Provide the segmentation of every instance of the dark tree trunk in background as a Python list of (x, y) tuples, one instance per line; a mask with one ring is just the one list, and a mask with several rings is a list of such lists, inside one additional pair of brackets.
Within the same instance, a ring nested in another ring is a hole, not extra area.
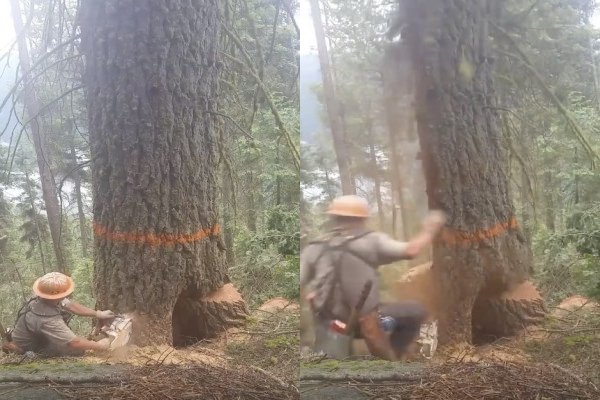
[(526, 172), (521, 165), (520, 170), (520, 176), (521, 180), (520, 185), (520, 194), (522, 210), (522, 214), (521, 218), (523, 227), (523, 231), (528, 241), (531, 241), (532, 231), (533, 217), (535, 217), (533, 209), (532, 204), (533, 199), (530, 198), (529, 191), (529, 181)]
[(555, 215), (554, 192), (555, 188), (554, 188), (553, 184), (552, 176), (551, 172), (545, 172), (543, 176), (544, 182), (544, 198), (546, 199), (545, 210), (545, 223), (546, 227), (549, 231), (554, 232), (555, 230)]
[(234, 198), (234, 191), (233, 180), (227, 168), (223, 167), (222, 170), (222, 197), (224, 202), (223, 207), (223, 220), (224, 224), (223, 231), (223, 237), (226, 250), (226, 256), (228, 264), (231, 266), (235, 264), (234, 248), (233, 238), (234, 234), (232, 225), (235, 217), (235, 211), (233, 206)]
[[(80, 232), (80, 237), (82, 252), (82, 256), (87, 259), (88, 255), (88, 248), (89, 244), (88, 235), (82, 197), (81, 188), (82, 180), (81, 175), (81, 171), (78, 169), (73, 172), (72, 178), (74, 182), (74, 187), (77, 205), (78, 215), (78, 220)], [(78, 163), (76, 153), (75, 146), (71, 137), (70, 151), (69, 155), (71, 159), (72, 168), (76, 168)]]
[(383, 95), (389, 141), (392, 176), (393, 212), (393, 224), (392, 231), (397, 237), (397, 210), (400, 211), (402, 226), (402, 240), (408, 240), (410, 232), (409, 212), (403, 194), (403, 185), (407, 182), (404, 178), (402, 160), (399, 143), (408, 140), (410, 127), (414, 122), (411, 102), (414, 95), (413, 80), (413, 75), (408, 57), (408, 49), (401, 43), (396, 43), (388, 46), (385, 50), (382, 73), (383, 81)]
[(333, 80), (329, 54), (327, 48), (319, 4), (319, 0), (310, 0), (312, 17), (315, 30), (321, 73), (323, 81), (324, 103), (327, 112), (330, 130), (332, 135), (337, 164), (339, 169), (342, 193), (345, 195), (356, 194), (356, 189), (354, 179), (351, 174), (350, 167), (348, 146), (345, 136), (340, 105), (337, 99)]
[(25, 77), (24, 94), (23, 98), (28, 117), (32, 118), (30, 126), (40, 178), (43, 196), (55, 255), (57, 262), (57, 270), (66, 273), (67, 269), (61, 235), (61, 211), (58, 199), (56, 186), (51, 169), (52, 160), (44, 130), (42, 118), (40, 114), (40, 106), (37, 94), (29, 77), (31, 65), (25, 34), (23, 32), (23, 25), (18, 0), (11, 0), (11, 4), (14, 28), (18, 38), (18, 45), (20, 68)]
[[(437, 0), (404, 1), (408, 24), (406, 34), (416, 77), (416, 112), (430, 209), (444, 209), (449, 215), (448, 225), (434, 245), (432, 272), (439, 296), (437, 313), (440, 323), (440, 343), (472, 341), (472, 327), (485, 323), (485, 313), (504, 291), (510, 290), (527, 279), (532, 269), (532, 256), (530, 247), (517, 225), (505, 173), (498, 118), (494, 109), (496, 105), (486, 18), (490, 1), (470, 0), (457, 1)], [(531, 313), (526, 311), (514, 317), (525, 325)], [(501, 322), (504, 315), (495, 309)], [(471, 313), (477, 301), (477, 313)]]
[(380, 229), (385, 229), (385, 221), (381, 189), (381, 179), (379, 175), (379, 170), (378, 166), (377, 159), (373, 137), (372, 124), (372, 120), (369, 115), (367, 118), (367, 127), (366, 131), (369, 148), (370, 164), (371, 165), (370, 169), (373, 177), (374, 185), (374, 192), (376, 199), (378, 219)]
[(256, 191), (254, 185), (255, 185), (254, 172), (250, 170), (246, 172), (246, 187), (247, 227), (252, 233), (255, 233), (257, 229), (256, 201), (255, 194)]
[(29, 174), (25, 170), (25, 184), (26, 194), (29, 201), (29, 205), (32, 211), (32, 217), (34, 221), (36, 231), (37, 239), (38, 250), (40, 257), (42, 269), (43, 274), (46, 274), (48, 266), (43, 248), (44, 239), (42, 233), (42, 229), (39, 224), (38, 215), (35, 203), (35, 197), (32, 188), (30, 184), (31, 182)]
[(216, 111), (219, 70), (217, 40), (219, 30), (217, 0), (154, 0), (142, 1), (104, 0), (85, 0), (82, 4), (82, 46), (86, 61), (85, 83), (87, 91), (93, 179), (95, 254), (94, 284), (98, 307), (139, 314), (133, 334), (138, 343), (172, 342), (181, 345), (218, 334), (228, 327), (240, 323), (246, 314), (245, 303), (229, 283), (224, 247), (219, 231), (216, 199), (217, 175), (216, 123), (212, 113)]

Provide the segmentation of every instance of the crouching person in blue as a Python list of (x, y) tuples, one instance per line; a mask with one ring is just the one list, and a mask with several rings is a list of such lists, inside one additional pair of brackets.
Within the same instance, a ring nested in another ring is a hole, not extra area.
[(328, 211), (331, 218), (331, 231), (321, 239), (311, 242), (301, 253), (301, 274), (300, 281), (302, 294), (311, 305), (316, 325), (325, 329), (332, 321), (337, 320), (348, 323), (352, 310), (356, 305), (366, 282), (372, 281), (372, 288), (359, 315), (357, 337), (363, 337), (372, 355), (389, 360), (397, 360), (405, 355), (409, 346), (418, 336), (421, 324), (426, 320), (427, 316), (424, 306), (417, 302), (379, 303), (379, 282), (377, 270), (380, 266), (401, 260), (415, 258), (426, 246), (430, 244), (445, 222), (445, 215), (439, 211), (432, 211), (425, 220), (422, 231), (416, 236), (407, 242), (396, 241), (384, 233), (367, 230), (366, 223), (369, 216), (369, 207), (365, 200), (357, 196), (343, 196), (333, 201)]
[(107, 338), (95, 342), (77, 336), (68, 326), (66, 320), (72, 314), (88, 317), (94, 317), (102, 320), (114, 318), (114, 314), (111, 310), (99, 311), (90, 309), (67, 298), (74, 290), (74, 282), (70, 277), (58, 272), (51, 272), (36, 280), (33, 286), (34, 297), (27, 302), (19, 311), (16, 323), (11, 335), (11, 341), (3, 345), (3, 351), (21, 354), (29, 352), (48, 357), (75, 356), (83, 355), (86, 350), (101, 351), (108, 350), (111, 341)]

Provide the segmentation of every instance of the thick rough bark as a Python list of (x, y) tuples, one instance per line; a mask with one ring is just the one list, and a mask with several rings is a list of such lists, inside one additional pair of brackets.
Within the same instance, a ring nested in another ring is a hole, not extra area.
[(430, 209), (444, 209), (449, 215), (448, 227), (434, 245), (432, 272), (439, 292), (440, 343), (471, 341), (471, 316), (477, 296), (494, 297), (527, 278), (531, 270), (532, 260), (530, 247), (517, 225), (505, 175), (500, 132), (497, 121), (494, 87), (486, 21), (488, 2), (471, 0), (423, 0), (403, 2), (408, 23), (405, 35), (410, 51), (416, 78), (416, 112)]
[(23, 34), (23, 24), (18, 0), (11, 0), (11, 5), (14, 27), (18, 38), (17, 42), (19, 52), (20, 68), (25, 76), (24, 94), (23, 98), (28, 115), (31, 120), (30, 126), (41, 183), (43, 197), (55, 255), (57, 263), (57, 271), (66, 272), (66, 265), (61, 236), (61, 209), (58, 201), (56, 185), (51, 169), (52, 163), (52, 158), (45, 135), (38, 97), (34, 87), (27, 77), (30, 73), (31, 64), (25, 34)]
[(318, 51), (325, 99), (325, 105), (327, 112), (329, 124), (333, 140), (337, 163), (339, 169), (342, 192), (345, 195), (356, 194), (356, 190), (355, 183), (350, 170), (348, 151), (343, 124), (340, 105), (336, 97), (332, 74), (332, 69), (330, 63), (330, 59), (327, 48), (319, 4), (319, 0), (310, 0), (311, 12), (315, 30)]
[[(217, 156), (214, 114), (217, 102), (219, 69), (217, 39), (219, 30), (217, 0), (159, 0), (137, 1), (108, 0), (104, 1), (87, 0), (82, 3), (82, 46), (86, 60), (86, 82), (91, 145), (94, 205), (95, 258), (94, 283), (98, 306), (121, 312), (136, 312), (144, 317), (139, 322), (158, 340), (172, 341), (172, 328), (182, 319), (205, 318), (202, 313), (172, 313), (177, 302), (197, 302), (228, 283), (224, 246), (219, 235), (216, 199)], [(212, 327), (219, 332), (246, 316), (241, 307), (234, 314), (222, 319), (222, 326)], [(196, 332), (196, 338), (215, 332)], [(143, 342), (154, 337), (143, 338), (138, 329), (137, 336)]]

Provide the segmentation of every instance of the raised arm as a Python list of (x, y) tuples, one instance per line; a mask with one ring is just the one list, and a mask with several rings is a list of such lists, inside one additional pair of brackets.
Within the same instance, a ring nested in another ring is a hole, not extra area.
[(441, 211), (432, 211), (427, 217), (424, 222), (422, 231), (407, 242), (398, 241), (385, 234), (380, 234), (377, 241), (377, 252), (380, 264), (386, 264), (405, 259), (412, 259), (418, 256), (426, 246), (430, 244), (435, 236), (439, 231), (446, 221), (445, 216)]
[(440, 211), (431, 211), (424, 221), (422, 231), (408, 242), (406, 246), (406, 258), (411, 259), (417, 257), (422, 252), (425, 247), (431, 243), (446, 221), (446, 218), (444, 213)]

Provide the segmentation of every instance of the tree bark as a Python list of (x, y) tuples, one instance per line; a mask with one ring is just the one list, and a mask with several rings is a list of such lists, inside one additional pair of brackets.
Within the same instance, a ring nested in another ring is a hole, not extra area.
[(139, 343), (172, 342), (179, 345), (217, 335), (230, 326), (241, 324), (246, 314), (245, 304), (239, 296), (216, 296), (229, 281), (224, 245), (219, 234), (217, 198), (217, 145), (215, 113), (217, 108), (219, 71), (218, 48), (219, 21), (217, 0), (108, 0), (104, 1), (86, 0), (82, 4), (82, 47), (86, 60), (85, 81), (88, 107), (93, 179), (95, 251), (94, 264), (94, 284), (98, 307), (137, 314), (133, 337)]
[(333, 81), (328, 50), (326, 44), (320, 8), (318, 0), (310, 0), (312, 17), (315, 30), (321, 73), (323, 81), (323, 85), (325, 102), (330, 128), (333, 140), (337, 163), (339, 170), (342, 193), (345, 195), (352, 194), (356, 194), (356, 190), (355, 183), (350, 170), (349, 153), (343, 128), (343, 122), (341, 118), (341, 109), (336, 97), (335, 88)]
[(31, 131), (41, 183), (43, 197), (55, 255), (57, 262), (57, 270), (63, 273), (67, 271), (61, 235), (61, 211), (57, 196), (56, 184), (51, 170), (52, 160), (44, 130), (43, 121), (40, 111), (40, 106), (37, 94), (29, 77), (31, 65), (25, 34), (23, 34), (23, 24), (18, 0), (11, 0), (11, 5), (14, 28), (17, 35), (17, 42), (21, 69), (24, 76), (24, 101), (28, 116), (31, 118)]
[(472, 340), (472, 314), (473, 307), (477, 298), (494, 298), (527, 279), (532, 269), (531, 249), (517, 224), (505, 173), (500, 131), (495, 110), (496, 103), (486, 20), (488, 1), (464, 0), (459, 1), (424, 0), (404, 2), (408, 24), (406, 34), (416, 79), (416, 112), (425, 173), (429, 207), (446, 211), (449, 216), (447, 226), (434, 244), (432, 270), (439, 293), (444, 293), (440, 300), (440, 343), (446, 343)]

